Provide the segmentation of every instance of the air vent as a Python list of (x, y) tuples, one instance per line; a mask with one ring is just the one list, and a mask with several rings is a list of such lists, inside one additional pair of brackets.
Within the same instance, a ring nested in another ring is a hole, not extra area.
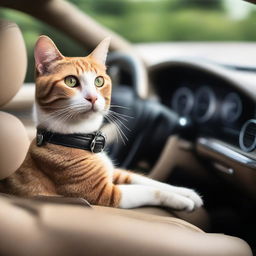
[(256, 147), (256, 120), (254, 119), (250, 119), (252, 120), (248, 120), (243, 126), (240, 132), (239, 139), (240, 148), (244, 151), (246, 152), (250, 152), (254, 150)]

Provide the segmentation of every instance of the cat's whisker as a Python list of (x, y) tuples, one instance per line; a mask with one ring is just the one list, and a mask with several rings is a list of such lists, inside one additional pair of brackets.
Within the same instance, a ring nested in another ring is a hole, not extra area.
[(44, 119), (43, 122), (44, 123), (50, 120), (55, 121), (55, 119), (60, 120), (62, 117), (64, 113), (65, 115), (66, 109), (64, 112), (64, 110), (60, 112), (57, 111), (53, 113), (48, 115), (48, 118)]
[(129, 131), (131, 131), (124, 123), (115, 116), (110, 114), (110, 115), (116, 122), (120, 124), (120, 126), (124, 126), (124, 128), (125, 128)]
[[(111, 124), (113, 124), (116, 130), (117, 136), (115, 136), (115, 138), (118, 144), (119, 140), (119, 137), (120, 136), (118, 132), (116, 126), (116, 124), (111, 121), (107, 116), (105, 116), (106, 120)], [(118, 136), (118, 135), (119, 135), (119, 136)]]
[(83, 106), (83, 107), (85, 106), (80, 103), (72, 103), (74, 104), (70, 104), (66, 106), (56, 107), (55, 105), (54, 110), (58, 111), (61, 110), (66, 110), (68, 108), (72, 108), (78, 106)]
[(114, 113), (119, 116), (121, 116), (127, 118), (134, 118), (134, 117), (124, 114), (111, 110), (109, 110), (110, 113)]
[[(54, 112), (50, 114), (48, 114), (48, 118), (47, 118), (42, 122), (44, 123), (50, 120), (56, 121), (55, 119), (57, 118), (58, 122), (60, 120), (68, 120), (78, 116), (81, 112), (79, 112), (84, 110), (84, 106), (80, 104), (72, 104), (66, 107), (60, 107)], [(67, 113), (71, 114), (68, 116), (66, 116)], [(71, 111), (74, 113), (69, 113), (69, 111)]]
[(128, 141), (128, 139), (124, 132), (123, 131), (120, 126), (112, 117), (108, 116), (106, 116), (106, 119), (109, 119), (111, 122), (112, 123), (116, 126), (117, 130), (118, 133), (124, 144), (125, 146), (126, 144), (125, 140)]
[(110, 114), (123, 120), (124, 121), (128, 122), (128, 119), (113, 112), (109, 112)]
[[(126, 138), (128, 140), (127, 136), (126, 136), (121, 128), (123, 126), (129, 131), (131, 130), (120, 120), (119, 119), (120, 117), (114, 115), (115, 111), (114, 113), (108, 112), (110, 111), (106, 111), (102, 114), (106, 117), (110, 118), (115, 125), (118, 126), (118, 127), (121, 131), (122, 133)], [(129, 120), (124, 120), (127, 121)]]
[(117, 144), (119, 141), (119, 135), (123, 142), (123, 140), (122, 135), (119, 130), (116, 124), (107, 116), (105, 116), (106, 120), (110, 123), (114, 125), (116, 130), (115, 130), (117, 134), (118, 135), (114, 137), (116, 137)]
[(66, 121), (70, 120), (75, 117), (76, 114), (79, 114), (75, 112), (73, 113), (71, 113), (67, 110), (71, 110), (66, 108), (64, 109), (55, 111), (54, 113), (50, 114), (49, 114), (48, 118), (44, 119), (42, 123), (45, 123), (51, 120), (52, 124), (59, 126), (57, 127), (60, 127), (59, 121)]
[(126, 135), (123, 131), (119, 123), (114, 119), (112, 118), (114, 117), (108, 116), (108, 119), (109, 117), (116, 126), (120, 132), (123, 136), (121, 136), (121, 138), (123, 139), (124, 145), (125, 143), (124, 139), (123, 138), (123, 137), (127, 140), (126, 141), (128, 141), (128, 139)]
[(119, 121), (123, 124), (123, 122), (121, 121), (128, 122), (130, 121), (126, 119), (127, 118), (121, 117), (119, 116), (114, 113), (110, 112), (109, 111), (108, 115), (111, 116)]
[(128, 109), (132, 109), (129, 107), (127, 107), (119, 105), (110, 105), (110, 107), (119, 108)]

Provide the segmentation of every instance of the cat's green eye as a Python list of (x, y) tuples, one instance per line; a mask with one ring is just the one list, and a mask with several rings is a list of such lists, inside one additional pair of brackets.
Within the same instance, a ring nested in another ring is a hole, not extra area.
[(102, 87), (104, 84), (104, 78), (101, 76), (99, 76), (95, 78), (95, 82), (94, 83), (96, 87)]
[(67, 86), (71, 87), (75, 87), (79, 85), (78, 79), (74, 76), (68, 76), (64, 78), (64, 81)]

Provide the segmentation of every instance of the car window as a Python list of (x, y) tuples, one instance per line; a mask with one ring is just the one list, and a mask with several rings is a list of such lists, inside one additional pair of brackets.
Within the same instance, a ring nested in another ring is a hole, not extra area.
[(121, 35), (133, 42), (172, 41), (247, 41), (256, 40), (256, 35), (253, 31), (255, 30), (256, 12), (256, 7), (250, 3), (239, 0), (144, 0), (93, 0), (89, 1), (77, 0), (72, 0), (75, 4), (92, 15), (96, 20), (109, 27)]
[[(134, 43), (143, 42), (164, 42), (187, 41), (256, 41), (255, 25), (256, 19), (256, 7), (250, 3), (239, 0), (137, 0), (69, 0), (80, 9), (90, 15), (96, 20), (119, 34)], [(25, 14), (13, 10), (1, 8), (0, 11), (0, 17), (14, 21), (19, 25), (23, 33), (27, 47), (29, 64), (26, 78), (26, 82), (32, 82), (34, 77), (33, 58), (33, 50), (34, 44), (39, 35), (46, 34), (52, 38), (64, 55), (69, 56), (81, 56), (86, 54), (86, 50), (75, 42), (56, 30), (44, 24)]]

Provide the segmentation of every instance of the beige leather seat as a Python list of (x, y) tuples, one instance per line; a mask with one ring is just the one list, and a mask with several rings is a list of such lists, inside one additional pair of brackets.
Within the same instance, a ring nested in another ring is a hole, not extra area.
[[(0, 225), (2, 234), (0, 238), (0, 255), (95, 255), (155, 255), (206, 256), (215, 255), (246, 256), (252, 255), (251, 250), (245, 241), (241, 239), (220, 234), (211, 234), (205, 233), (195, 226), (177, 218), (167, 217), (168, 214), (157, 208), (152, 216), (152, 208), (139, 209), (139, 211), (150, 211), (147, 213), (95, 206), (89, 208), (82, 199), (57, 198), (43, 198), (23, 199), (4, 194), (0, 194)], [(24, 43), (18, 27), (14, 24), (1, 21), (0, 28), (0, 57), (1, 61), (0, 70), (0, 106), (4, 105), (15, 95), (23, 81), (26, 68), (26, 57)], [(24, 159), (29, 143), (25, 128), (17, 118), (10, 114), (0, 111), (0, 178), (5, 178), (17, 169)], [(157, 216), (157, 214), (166, 216)]]

